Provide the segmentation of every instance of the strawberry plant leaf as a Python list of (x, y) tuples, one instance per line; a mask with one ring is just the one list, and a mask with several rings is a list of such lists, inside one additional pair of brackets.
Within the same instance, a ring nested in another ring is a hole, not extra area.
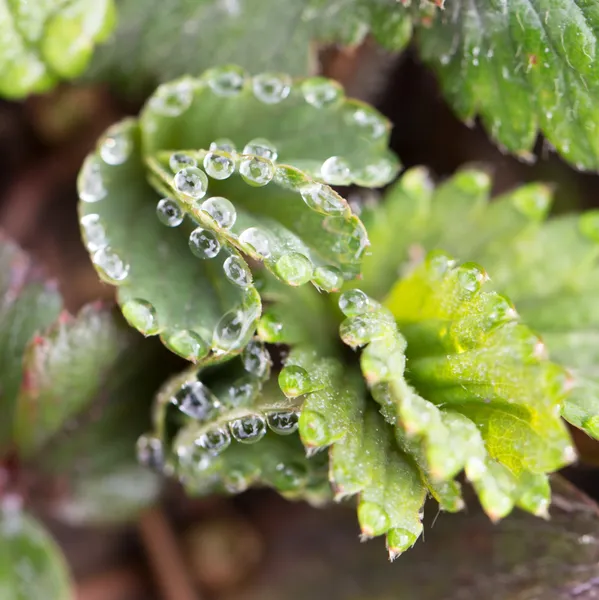
[(539, 130), (564, 158), (581, 169), (599, 170), (599, 144), (595, 131), (599, 122), (598, 102), (599, 84), (595, 64), (599, 32), (599, 9), (595, 3), (585, 0), (537, 0), (531, 1), (510, 0), (502, 2), (447, 2), (446, 9), (432, 14), (418, 33), (419, 47), (424, 60), (431, 64), (439, 76), (443, 90), (451, 105), (461, 118), (471, 121), (478, 113), (493, 139), (508, 150), (524, 157), (529, 157)]
[[(359, 274), (361, 259), (368, 242), (364, 228), (345, 200), (322, 181), (383, 185), (395, 172), (398, 164), (386, 148), (389, 123), (377, 112), (363, 104), (346, 100), (337, 84), (321, 77), (292, 83), (284, 76), (259, 75), (251, 78), (235, 66), (212, 69), (198, 79), (186, 78), (161, 86), (149, 100), (139, 121), (127, 120), (109, 129), (82, 169), (79, 180), (80, 216), (84, 239), (100, 277), (118, 287), (117, 297), (127, 321), (146, 335), (159, 335), (170, 349), (193, 362), (212, 362), (240, 352), (251, 336), (262, 308), (249, 266), (240, 253), (264, 264), (278, 279), (294, 287), (311, 281), (317, 288), (332, 291)], [(282, 127), (286, 133), (271, 140), (256, 135), (272, 135)], [(307, 131), (319, 131), (319, 143)]]
[[(593, 211), (578, 215), (565, 215), (545, 220), (551, 204), (551, 189), (541, 184), (530, 184), (512, 191), (489, 203), (490, 179), (485, 173), (471, 169), (464, 169), (435, 190), (424, 169), (415, 169), (406, 173), (388, 195), (386, 201), (379, 209), (364, 216), (373, 245), (364, 265), (366, 291), (377, 293), (388, 285), (398, 271), (419, 260), (425, 250), (442, 246), (458, 256), (473, 257), (487, 268), (494, 288), (509, 295), (515, 301), (519, 314), (528, 325), (543, 336), (553, 359), (569, 368), (570, 375), (564, 384), (572, 389), (563, 402), (562, 413), (565, 418), (594, 437), (598, 435), (599, 399), (595, 373), (598, 358), (594, 343), (599, 322), (594, 300), (599, 284), (597, 265), (598, 215)], [(386, 245), (397, 222), (405, 224), (407, 234), (393, 244), (393, 254)], [(517, 314), (512, 306), (508, 312), (515, 318)], [(375, 264), (382, 264), (381, 270), (375, 273)]]
[(113, 0), (70, 0), (25, 2), (21, 0), (1, 0), (0, 5), (0, 95), (12, 98), (20, 98), (29, 94), (47, 91), (61, 79), (69, 79), (80, 75), (88, 64), (95, 45), (105, 40), (115, 25), (115, 8)]
[(10, 510), (5, 507), (0, 516), (0, 586), (5, 596), (15, 600), (29, 600), (33, 598), (48, 598), (48, 600), (71, 600), (73, 597), (67, 565), (60, 549), (43, 526), (27, 514)]
[(3, 418), (0, 425), (0, 446), (7, 444), (11, 433), (12, 417), (23, 373), (22, 358), (26, 345), (35, 333), (48, 326), (58, 315), (62, 304), (62, 300), (53, 283), (44, 279), (43, 275), (26, 254), (5, 237), (1, 235), (0, 240), (0, 403), (3, 413)]

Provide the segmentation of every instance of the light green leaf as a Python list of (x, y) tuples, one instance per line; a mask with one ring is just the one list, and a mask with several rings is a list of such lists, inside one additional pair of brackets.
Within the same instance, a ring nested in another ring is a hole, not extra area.
[(115, 8), (113, 0), (36, 0), (32, 1), (16, 0), (0, 0), (0, 94), (10, 98), (20, 98), (32, 93), (45, 92), (63, 78), (72, 78), (81, 74), (89, 62), (95, 45), (105, 40), (115, 25)]
[(35, 598), (45, 598), (49, 600), (72, 600), (73, 596), (70, 579), (66, 563), (59, 548), (42, 526), (29, 515), (11, 510), (5, 507), (0, 515), (0, 597), (18, 600), (31, 600)]
[(599, 169), (599, 143), (597, 133), (599, 125), (599, 80), (596, 67), (596, 55), (599, 50), (599, 7), (591, 0), (456, 0), (447, 3), (445, 11), (439, 11), (417, 32), (422, 57), (434, 67), (440, 78), (443, 90), (453, 108), (461, 118), (471, 120), (478, 114), (492, 137), (505, 148), (524, 157), (530, 156), (539, 129), (561, 155), (581, 169)]
[(0, 401), (3, 417), (0, 423), (0, 446), (4, 446), (9, 440), (14, 409), (23, 376), (22, 357), (26, 346), (35, 333), (48, 326), (58, 316), (62, 304), (62, 300), (53, 283), (45, 281), (40, 271), (23, 251), (3, 236), (0, 236)]
[[(373, 244), (364, 264), (364, 288), (373, 295), (383, 293), (400, 271), (419, 261), (427, 250), (441, 247), (460, 257), (473, 258), (485, 266), (495, 289), (509, 294), (524, 322), (540, 334), (553, 359), (569, 368), (570, 374), (564, 383), (571, 390), (563, 403), (562, 414), (569, 421), (595, 437), (599, 436), (599, 390), (597, 380), (599, 313), (595, 299), (599, 290), (599, 270), (596, 265), (599, 254), (599, 217), (595, 210), (579, 215), (565, 215), (544, 221), (552, 201), (550, 189), (542, 184), (527, 184), (489, 203), (490, 181), (486, 173), (466, 168), (435, 189), (423, 169), (414, 169), (407, 172), (388, 194), (382, 206), (363, 216)], [(399, 222), (407, 233), (389, 245)], [(516, 317), (515, 309), (505, 305), (503, 311)]]

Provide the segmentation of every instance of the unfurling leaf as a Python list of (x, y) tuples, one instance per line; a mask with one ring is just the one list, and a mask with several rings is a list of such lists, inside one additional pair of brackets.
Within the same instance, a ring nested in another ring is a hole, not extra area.
[(331, 292), (359, 274), (361, 260), (368, 243), (365, 230), (344, 199), (326, 184), (356, 184), (378, 186), (386, 184), (397, 171), (397, 161), (387, 149), (389, 124), (378, 112), (364, 104), (346, 99), (339, 85), (322, 77), (293, 82), (285, 75), (247, 75), (240, 67), (213, 68), (197, 79), (186, 78), (160, 86), (145, 106), (139, 121), (127, 120), (108, 131), (82, 169), (79, 182), (81, 228), (94, 265), (103, 279), (118, 286), (117, 298), (129, 323), (146, 335), (158, 335), (171, 350), (195, 363), (210, 363), (239, 353), (250, 339), (263, 307), (247, 259), (261, 264), (283, 283), (295, 287), (310, 282), (320, 289)]

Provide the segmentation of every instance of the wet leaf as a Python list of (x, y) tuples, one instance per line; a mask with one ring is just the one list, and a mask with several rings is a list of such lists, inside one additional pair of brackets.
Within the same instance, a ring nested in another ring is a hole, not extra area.
[(89, 62), (95, 45), (105, 40), (115, 25), (115, 8), (113, 0), (57, 0), (37, 0), (30, 2), (19, 0), (1, 0), (0, 5), (0, 95), (12, 98), (20, 98), (32, 93), (44, 92), (55, 85), (60, 79), (69, 79), (80, 75)]
[(46, 598), (50, 600), (69, 600), (73, 598), (70, 579), (66, 562), (59, 548), (41, 524), (26, 514), (9, 510), (4, 508), (0, 517), (0, 592), (3, 597), (18, 600), (30, 600), (34, 598)]
[(41, 272), (24, 252), (2, 235), (0, 239), (0, 404), (3, 416), (0, 425), (0, 445), (6, 444), (11, 432), (12, 416), (23, 374), (22, 359), (26, 345), (35, 334), (50, 324), (58, 315), (62, 304), (62, 300), (53, 283), (46, 280)]
[[(370, 293), (379, 294), (391, 283), (397, 272), (420, 260), (426, 249), (443, 248), (460, 257), (472, 258), (484, 265), (491, 277), (491, 284), (496, 290), (509, 294), (523, 321), (541, 335), (553, 359), (569, 368), (570, 373), (564, 383), (571, 391), (563, 402), (562, 414), (570, 422), (596, 438), (599, 434), (599, 389), (595, 372), (599, 357), (596, 346), (599, 317), (595, 300), (599, 286), (597, 260), (599, 245), (599, 215), (595, 210), (578, 215), (565, 215), (545, 220), (551, 204), (551, 190), (543, 184), (530, 184), (516, 189), (489, 203), (490, 179), (485, 173), (467, 168), (435, 189), (422, 168), (407, 172), (389, 193), (384, 204), (364, 217), (372, 242), (371, 251), (364, 264), (364, 288)], [(405, 224), (406, 235), (388, 245), (397, 223)], [(505, 305), (502, 315), (516, 317), (515, 308)]]
[(493, 139), (506, 149), (525, 158), (530, 157), (539, 130), (564, 158), (581, 169), (597, 170), (599, 166), (599, 144), (596, 132), (599, 122), (598, 102), (599, 84), (596, 67), (599, 33), (599, 10), (595, 2), (571, 0), (535, 0), (481, 1), (470, 2), (447, 2), (445, 10), (432, 15), (419, 30), (418, 38), (421, 55), (438, 72), (443, 90), (451, 105), (461, 118), (471, 121), (478, 114)]
[[(251, 270), (241, 254), (261, 263), (280, 280), (293, 287), (311, 282), (320, 289), (332, 292), (357, 275), (368, 240), (364, 228), (345, 200), (320, 180), (342, 183), (340, 178), (380, 186), (394, 175), (398, 164), (386, 148), (389, 123), (369, 106), (345, 99), (337, 83), (321, 78), (293, 82), (285, 75), (259, 75), (251, 78), (237, 67), (213, 68), (198, 79), (186, 78), (160, 86), (144, 108), (140, 121), (127, 120), (109, 129), (83, 167), (79, 178), (80, 220), (84, 239), (100, 277), (118, 287), (117, 297), (127, 321), (146, 335), (158, 335), (171, 350), (195, 363), (224, 359), (241, 351), (251, 336), (262, 308)], [(309, 131), (318, 131), (318, 141)]]

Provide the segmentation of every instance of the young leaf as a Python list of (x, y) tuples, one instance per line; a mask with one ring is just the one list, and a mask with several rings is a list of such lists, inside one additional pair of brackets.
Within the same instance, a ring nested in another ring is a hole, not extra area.
[[(362, 371), (383, 416), (395, 429), (395, 436), (401, 448), (414, 458), (430, 491), (445, 510), (456, 510), (462, 507), (458, 484), (450, 480), (462, 469), (475, 485), (485, 509), (493, 519), (505, 516), (516, 503), (535, 514), (545, 514), (549, 497), (543, 493), (544, 472), (555, 470), (572, 459), (573, 449), (556, 411), (563, 396), (561, 370), (541, 356), (533, 356), (538, 339), (515, 321), (507, 301), (496, 294), (481, 292), (485, 274), (471, 263), (456, 267), (445, 255), (430, 256), (426, 264), (396, 284), (386, 302), (394, 314), (357, 289), (347, 291), (340, 297), (339, 306), (347, 316), (340, 329), (342, 339), (352, 347), (366, 346), (361, 355)], [(396, 321), (405, 337), (398, 332)]]
[(599, 8), (594, 2), (573, 0), (507, 0), (502, 2), (448, 2), (445, 10), (436, 12), (418, 32), (419, 45), (423, 58), (435, 68), (449, 102), (462, 119), (472, 120), (478, 113), (493, 139), (510, 151), (528, 158), (540, 130), (561, 155), (581, 169), (599, 169), (599, 144), (596, 132), (599, 121), (599, 78), (596, 67), (596, 56), (599, 33)]
[[(109, 129), (81, 171), (79, 183), (81, 225), (84, 239), (101, 278), (118, 286), (117, 298), (128, 321), (146, 335), (159, 335), (170, 349), (193, 362), (211, 362), (240, 352), (251, 336), (262, 308), (250, 271), (240, 252), (265, 265), (277, 278), (294, 287), (310, 281), (327, 292), (339, 289), (345, 279), (356, 278), (368, 240), (364, 228), (345, 200), (321, 181), (382, 185), (394, 175), (398, 164), (386, 148), (389, 127), (384, 117), (366, 105), (346, 100), (337, 84), (321, 77), (292, 83), (285, 75), (249, 77), (236, 66), (212, 69), (198, 79), (186, 78), (161, 86), (149, 100), (139, 122), (127, 120)], [(308, 168), (310, 175), (296, 167)]]
[(105, 40), (115, 25), (115, 8), (113, 0), (70, 0), (24, 2), (20, 0), (0, 0), (0, 95), (12, 98), (20, 98), (32, 93), (45, 92), (63, 78), (69, 79), (80, 75), (89, 62), (95, 45)]
[(0, 234), (0, 401), (3, 417), (0, 423), (0, 446), (4, 446), (8, 441), (11, 431), (12, 417), (20, 384), (23, 375), (22, 358), (26, 345), (35, 333), (48, 326), (58, 315), (61, 308), (62, 300), (53, 283), (45, 280), (41, 272), (23, 251), (5, 237)]
[(25, 513), (16, 512), (5, 507), (0, 515), (0, 587), (4, 597), (16, 600), (30, 600), (34, 598), (46, 598), (50, 600), (73, 600), (70, 578), (66, 562), (59, 548), (41, 524)]
[[(595, 210), (579, 215), (565, 215), (544, 221), (551, 203), (551, 191), (543, 184), (528, 184), (489, 203), (490, 181), (486, 174), (470, 169), (463, 170), (435, 190), (422, 169), (415, 169), (407, 172), (388, 195), (385, 204), (364, 216), (372, 242), (371, 252), (364, 264), (364, 287), (369, 293), (378, 294), (389, 285), (399, 270), (420, 259), (425, 249), (441, 247), (459, 256), (473, 258), (486, 266), (494, 288), (510, 295), (526, 323), (542, 335), (554, 359), (570, 368), (570, 375), (564, 384), (573, 389), (563, 402), (562, 414), (569, 421), (595, 437), (599, 434), (599, 390), (594, 372), (598, 358), (595, 347), (599, 319), (595, 299), (599, 284), (597, 262), (599, 221)], [(403, 223), (407, 234), (388, 245), (397, 223)], [(503, 312), (516, 317), (515, 309), (506, 305)]]

